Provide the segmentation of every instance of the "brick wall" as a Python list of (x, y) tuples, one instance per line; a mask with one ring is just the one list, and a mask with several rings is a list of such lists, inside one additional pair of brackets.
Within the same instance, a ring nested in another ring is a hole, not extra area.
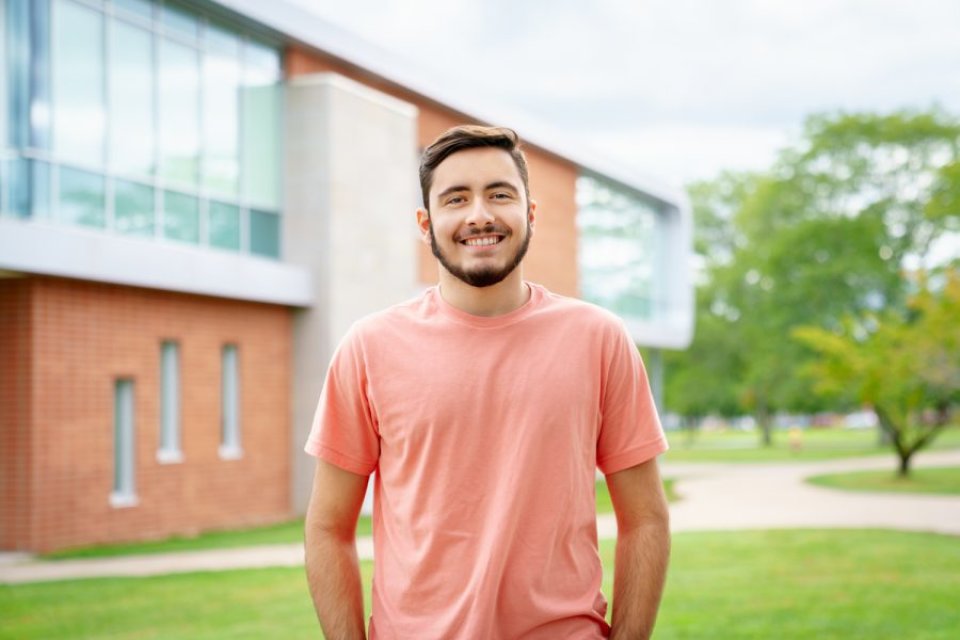
[(22, 278), (0, 278), (0, 549), (20, 549), (29, 547), (30, 535), (29, 499), (31, 487), (30, 461), (31, 457), (30, 437), (32, 376), (30, 315), (31, 311), (30, 281)]
[[(17, 282), (28, 283), (32, 309), (26, 330), (33, 338), (32, 404), (29, 413), (31, 479), (28, 510), (13, 515), (18, 522), (28, 522), (28, 542), (15, 541), (16, 547), (42, 551), (77, 545), (158, 538), (221, 528), (277, 522), (289, 516), (289, 475), (291, 328), (290, 311), (284, 307), (54, 278), (33, 278)], [(121, 377), (134, 379), (136, 507), (111, 507), (114, 458), (114, 382)], [(160, 352), (162, 340), (175, 340), (180, 348), (181, 463), (158, 462), (160, 422)], [(226, 343), (238, 344), (240, 376), (240, 428), (244, 455), (235, 461), (219, 458), (221, 421), (221, 349)]]
[[(569, 161), (535, 147), (526, 147), (526, 153), (529, 165), (531, 195), (538, 203), (536, 234), (524, 263), (524, 274), (526, 278), (543, 284), (556, 293), (573, 296), (579, 295), (577, 258), (576, 201), (576, 183), (578, 168)], [(309, 73), (334, 72), (415, 105), (419, 109), (418, 126), (418, 144), (421, 149), (427, 146), (447, 128), (472, 121), (467, 116), (388, 82), (352, 65), (328, 56), (291, 47), (286, 53), (287, 74), (291, 77)], [(426, 245), (421, 244), (418, 261), (419, 279), (426, 284), (437, 281), (437, 263)], [(419, 200), (410, 205), (409, 224), (414, 225), (414, 210), (420, 205)], [(511, 123), (490, 123), (507, 126)]]

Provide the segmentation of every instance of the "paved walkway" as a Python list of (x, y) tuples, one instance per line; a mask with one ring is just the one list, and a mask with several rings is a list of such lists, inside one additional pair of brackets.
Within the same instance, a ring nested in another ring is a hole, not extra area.
[[(804, 483), (804, 477), (826, 473), (858, 470), (895, 468), (894, 458), (886, 456), (805, 463), (663, 463), (663, 476), (676, 479), (675, 489), (682, 499), (671, 507), (672, 531), (792, 528), (877, 528), (926, 531), (960, 535), (960, 496), (930, 496), (848, 492), (816, 487)], [(303, 566), (303, 549), (301, 543), (244, 548), (94, 559), (43, 561), (24, 554), (0, 554), (0, 584), (7, 584), (109, 576), (140, 576), (186, 572), (268, 567)], [(960, 466), (959, 451), (922, 453), (914, 461), (915, 466)], [(598, 532), (601, 538), (616, 537), (615, 518), (610, 514), (598, 516)], [(357, 541), (360, 558), (372, 558), (373, 546), (370, 537)]]

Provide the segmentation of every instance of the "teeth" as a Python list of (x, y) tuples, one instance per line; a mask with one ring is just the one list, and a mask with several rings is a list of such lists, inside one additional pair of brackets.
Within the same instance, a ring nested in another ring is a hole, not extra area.
[(492, 237), (471, 238), (466, 240), (465, 244), (469, 246), (487, 246), (496, 244), (499, 242), (499, 238), (490, 236)]

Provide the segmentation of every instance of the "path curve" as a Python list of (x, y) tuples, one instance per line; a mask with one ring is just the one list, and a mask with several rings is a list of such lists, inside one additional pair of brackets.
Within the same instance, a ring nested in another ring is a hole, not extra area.
[[(661, 475), (675, 479), (674, 488), (681, 500), (671, 505), (671, 531), (807, 528), (876, 528), (935, 532), (960, 536), (960, 496), (849, 491), (815, 486), (807, 483), (806, 478), (822, 474), (863, 470), (895, 470), (897, 463), (894, 456), (882, 456), (799, 463), (661, 463)], [(914, 460), (914, 468), (927, 467), (960, 466), (960, 450), (920, 453)], [(615, 537), (616, 527), (612, 514), (598, 518), (600, 538)]]

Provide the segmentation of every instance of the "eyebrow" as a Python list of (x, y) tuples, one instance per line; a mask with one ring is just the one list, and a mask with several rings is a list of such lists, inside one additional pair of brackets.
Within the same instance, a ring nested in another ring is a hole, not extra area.
[[(493, 189), (501, 189), (505, 188), (510, 190), (515, 193), (519, 193), (519, 190), (512, 183), (505, 181), (495, 181), (484, 186), (484, 192)], [(440, 200), (450, 194), (463, 191), (469, 191), (470, 187), (466, 185), (452, 185), (438, 194), (436, 199)]]

